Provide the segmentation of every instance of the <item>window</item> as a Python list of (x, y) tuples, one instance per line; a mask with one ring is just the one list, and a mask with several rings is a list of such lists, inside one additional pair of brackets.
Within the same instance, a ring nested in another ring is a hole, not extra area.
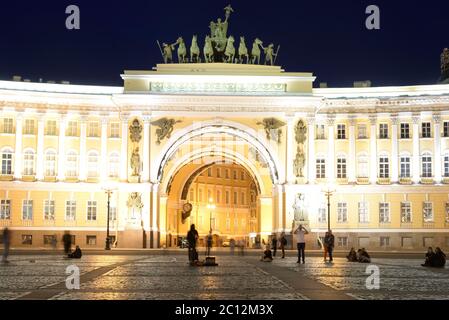
[(422, 138), (431, 138), (431, 123), (429, 122), (424, 122), (421, 124), (422, 128)]
[(233, 173), (233, 179), (236, 180), (237, 180), (237, 171), (234, 170)]
[(111, 123), (110, 126), (110, 138), (120, 138), (120, 123)]
[(444, 154), (443, 161), (443, 176), (445, 177), (449, 177), (449, 154), (445, 155)]
[(383, 202), (382, 201), (379, 205), (379, 222), (382, 223), (389, 223), (390, 221), (390, 208), (389, 203)]
[(424, 153), (422, 157), (422, 177), (428, 178), (432, 177), (432, 157), (430, 153)]
[(364, 201), (358, 203), (358, 209), (359, 223), (369, 223), (369, 215), (368, 206), (368, 202)]
[(13, 119), (9, 118), (5, 118), (4, 120), (3, 118), (3, 133), (13, 134)]
[(22, 235), (22, 244), (25, 245), (32, 245), (32, 235)]
[(65, 218), (66, 221), (74, 221), (76, 218), (76, 201), (70, 200), (68, 201), (66, 201), (66, 205)]
[(87, 220), (90, 221), (96, 221), (97, 217), (97, 202), (95, 201), (88, 201), (87, 206)]
[(33, 200), (23, 200), (22, 209), (22, 219), (25, 220), (32, 220), (33, 218)]
[(388, 124), (382, 123), (380, 124), (379, 125), (379, 139), (388, 139)]
[(401, 202), (401, 223), (410, 223), (412, 222), (411, 203), (409, 202)]
[(30, 119), (26, 119), (25, 121), (25, 125), (23, 129), (23, 133), (27, 135), (34, 135), (35, 133), (35, 124), (34, 120)]
[(367, 126), (364, 124), (362, 124), (358, 126), (358, 139), (366, 139), (367, 137)]
[(381, 156), (379, 160), (379, 178), (389, 178), (389, 160), (387, 156)]
[(240, 174), (240, 176), (242, 181), (245, 180), (245, 173), (242, 171)]
[(55, 220), (55, 201), (53, 200), (45, 200), (44, 203), (44, 220), (48, 220), (51, 221)]
[(11, 200), (6, 200), (4, 199), (0, 201), (0, 220), (9, 220), (11, 217)]
[(53, 177), (56, 176), (56, 152), (52, 150), (48, 150), (45, 155), (45, 176), (49, 177)]
[(44, 235), (43, 238), (44, 245), (53, 245), (57, 240), (56, 235)]
[(317, 159), (316, 162), (316, 177), (319, 179), (323, 179), (327, 176), (325, 176), (326, 172), (325, 167), (325, 159)]
[(339, 202), (337, 208), (337, 220), (339, 223), (343, 223), (347, 222), (348, 218), (347, 211), (347, 203), (345, 202)]
[(1, 154), (1, 174), (4, 175), (11, 175), (12, 173), (12, 150), (10, 149), (4, 149)]
[(346, 237), (337, 237), (337, 246), (340, 247), (347, 247), (348, 243), (348, 238)]
[(367, 178), (368, 176), (369, 170), (368, 161), (368, 156), (366, 155), (359, 155), (357, 161), (357, 176), (360, 178)]
[(449, 137), (449, 122), (445, 121), (443, 124), (443, 136), (445, 137)]
[(76, 152), (72, 151), (68, 153), (66, 159), (66, 176), (69, 177), (77, 177), (78, 173), (78, 157)]
[(423, 205), (423, 221), (426, 222), (432, 222), (434, 221), (433, 208), (433, 204), (430, 202), (424, 202)]
[(321, 124), (317, 124), (319, 125), (316, 125), (316, 138), (317, 140), (321, 140), (325, 139), (325, 125)]
[(217, 178), (221, 178), (221, 172), (220, 168), (217, 168), (216, 171), (216, 176)]
[(50, 120), (46, 122), (46, 129), (45, 134), (51, 136), (55, 136), (57, 135), (56, 126), (56, 121), (52, 120)]
[(212, 177), (212, 169), (210, 168), (208, 168), (207, 172), (207, 176), (210, 177)]
[(244, 192), (241, 192), (241, 205), (245, 205), (245, 197), (246, 199), (245, 194)]
[(76, 137), (78, 134), (77, 122), (75, 121), (69, 121), (68, 124), (66, 134), (66, 136), (69, 136)]
[(341, 156), (337, 158), (337, 178), (340, 179), (344, 179), (347, 177), (347, 173), (346, 158), (342, 156)]
[(97, 245), (96, 244), (96, 240), (97, 240), (96, 236), (92, 235), (88, 235), (87, 237), (86, 235), (86, 245), (93, 246)]
[(401, 123), (400, 126), (400, 138), (403, 139), (409, 139), (410, 137), (410, 127), (409, 123)]
[(327, 211), (326, 206), (323, 202), (318, 209), (318, 222), (321, 223), (326, 223), (327, 221)]
[(238, 201), (238, 199), (237, 192), (234, 192), (234, 197), (233, 201), (234, 205), (237, 205)]
[(109, 217), (110, 221), (116, 221), (117, 219), (117, 208), (115, 206), (111, 206), (110, 208)]
[(23, 174), (26, 175), (31, 176), (35, 174), (35, 169), (34, 171), (35, 165), (35, 156), (34, 151), (30, 150), (26, 150), (24, 154), (24, 163)]
[(230, 203), (230, 195), (229, 191), (226, 191), (225, 194), (225, 203), (228, 204)]
[(99, 137), (99, 123), (97, 122), (89, 122), (88, 125), (88, 137)]
[(337, 127), (337, 139), (346, 139), (346, 128), (345, 124), (338, 124)]
[(380, 237), (380, 247), (389, 247), (390, 245), (390, 237)]
[(92, 151), (88, 153), (88, 177), (90, 178), (94, 178), (98, 177), (99, 166), (98, 168), (99, 157), (98, 153), (96, 151)]
[(120, 157), (119, 154), (114, 152), (115, 153), (110, 154), (109, 159), (109, 177), (113, 178), (117, 178), (119, 174), (120, 161)]
[(225, 172), (225, 178), (228, 179), (230, 178), (229, 173), (229, 169), (226, 169)]
[(411, 160), (409, 156), (401, 156), (400, 159), (400, 177), (403, 178), (410, 178), (411, 176)]

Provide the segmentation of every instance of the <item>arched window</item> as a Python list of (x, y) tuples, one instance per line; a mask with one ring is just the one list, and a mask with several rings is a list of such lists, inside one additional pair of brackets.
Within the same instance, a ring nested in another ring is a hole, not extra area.
[(432, 156), (430, 152), (426, 152), (422, 154), (422, 177), (427, 178), (433, 177), (432, 176)]
[(45, 176), (49, 177), (53, 177), (56, 176), (56, 152), (53, 150), (48, 150), (45, 154)]
[(388, 155), (384, 154), (379, 157), (379, 178), (389, 178), (389, 160)]
[(23, 168), (23, 174), (26, 175), (31, 176), (35, 174), (35, 154), (33, 150), (29, 149), (24, 152), (24, 154), (23, 161), (24, 159)]
[(113, 178), (117, 178), (119, 174), (120, 162), (120, 157), (118, 153), (114, 152), (115, 153), (111, 153), (109, 157), (109, 177)]
[(99, 157), (98, 152), (94, 151), (90, 151), (87, 156), (88, 164), (88, 177), (90, 178), (94, 178), (98, 177), (99, 163)]
[(4, 175), (11, 175), (12, 173), (12, 159), (13, 153), (12, 149), (8, 148), (4, 148), (1, 152), (1, 174)]
[(409, 155), (405, 154), (400, 156), (400, 178), (410, 178), (411, 176), (411, 158)]
[(77, 177), (78, 175), (78, 156), (76, 152), (75, 151), (71, 151), (67, 153), (66, 160), (66, 176), (69, 177)]
[(339, 179), (343, 179), (347, 178), (347, 164), (346, 157), (343, 155), (341, 155), (337, 157), (337, 178)]
[(362, 178), (367, 178), (369, 174), (368, 157), (366, 154), (362, 154), (357, 157), (357, 177)]

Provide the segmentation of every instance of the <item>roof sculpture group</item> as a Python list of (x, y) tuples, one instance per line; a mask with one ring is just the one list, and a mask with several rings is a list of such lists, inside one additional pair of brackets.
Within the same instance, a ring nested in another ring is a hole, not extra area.
[(441, 76), (440, 81), (443, 82), (449, 82), (449, 49), (447, 48), (445, 48), (442, 53), (441, 56)]
[(163, 58), (164, 63), (173, 63), (173, 52), (177, 49), (177, 63), (233, 63), (256, 64), (261, 64), (261, 59), (262, 51), (264, 54), (264, 64), (275, 65), (276, 60), (279, 52), (280, 45), (275, 52), (275, 45), (272, 43), (265, 47), (260, 39), (256, 38), (253, 42), (251, 51), (247, 48), (245, 37), (240, 36), (240, 42), (238, 48), (235, 47), (236, 40), (232, 35), (228, 36), (229, 20), (231, 15), (234, 11), (230, 4), (224, 8), (225, 14), (225, 20), (218, 18), (216, 22), (211, 21), (209, 26), (210, 30), (210, 34), (205, 37), (203, 50), (201, 51), (197, 35), (193, 35), (190, 48), (190, 55), (188, 55), (186, 43), (181, 36), (173, 43), (163, 43), (157, 42)]

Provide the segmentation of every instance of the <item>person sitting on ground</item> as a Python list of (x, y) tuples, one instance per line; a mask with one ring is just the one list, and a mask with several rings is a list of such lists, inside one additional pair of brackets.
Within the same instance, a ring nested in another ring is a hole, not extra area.
[(363, 263), (370, 263), (371, 261), (371, 259), (368, 253), (364, 248), (358, 250), (358, 262)]
[(82, 252), (79, 246), (76, 246), (76, 247), (75, 251), (74, 251), (68, 255), (68, 258), (76, 259), (80, 259), (82, 256)]
[(266, 262), (272, 262), (273, 258), (272, 253), (270, 249), (270, 246), (268, 245), (266, 245), (266, 249), (263, 254), (263, 256), (261, 260), (261, 261)]
[(351, 249), (348, 255), (347, 254), (347, 258), (348, 262), (356, 262), (358, 261), (357, 254), (357, 253), (354, 248), (351, 248)]
[(431, 262), (431, 266), (434, 267), (440, 268), (444, 268), (446, 261), (446, 256), (444, 252), (438, 247), (437, 247), (434, 254)]
[(435, 254), (432, 247), (429, 247), (427, 252), (425, 256), (425, 260), (424, 264), (421, 265), (424, 266), (426, 267), (432, 265), (433, 258)]

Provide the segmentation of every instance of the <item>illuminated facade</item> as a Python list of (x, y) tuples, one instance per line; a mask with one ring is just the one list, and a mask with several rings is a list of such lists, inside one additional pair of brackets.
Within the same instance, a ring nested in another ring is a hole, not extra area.
[[(420, 249), (429, 245), (449, 246), (449, 85), (365, 88), (313, 89), (314, 76), (309, 73), (288, 73), (275, 66), (245, 65), (213, 63), (158, 65), (154, 71), (128, 71), (123, 74), (124, 87), (101, 87), (0, 81), (0, 152), (1, 160), (0, 193), (0, 226), (12, 229), (12, 246), (42, 247), (50, 243), (54, 234), (60, 239), (64, 230), (70, 230), (81, 247), (105, 247), (107, 208), (105, 189), (113, 189), (110, 212), (110, 228), (113, 241), (121, 248), (153, 248), (177, 245), (178, 236), (185, 236), (189, 223), (197, 223), (203, 236), (207, 233), (210, 214), (207, 204), (210, 197), (215, 205), (213, 231), (218, 242), (232, 237), (245, 239), (249, 245), (254, 245), (274, 232), (290, 232), (293, 224), (303, 223), (311, 227), (310, 247), (316, 247), (316, 240), (327, 228), (327, 206), (323, 191), (330, 184), (335, 191), (331, 199), (331, 227), (336, 235), (337, 249), (363, 246), (372, 249)], [(233, 179), (233, 171), (244, 175), (244, 179)], [(184, 212), (186, 203), (192, 203), (192, 212)]]

